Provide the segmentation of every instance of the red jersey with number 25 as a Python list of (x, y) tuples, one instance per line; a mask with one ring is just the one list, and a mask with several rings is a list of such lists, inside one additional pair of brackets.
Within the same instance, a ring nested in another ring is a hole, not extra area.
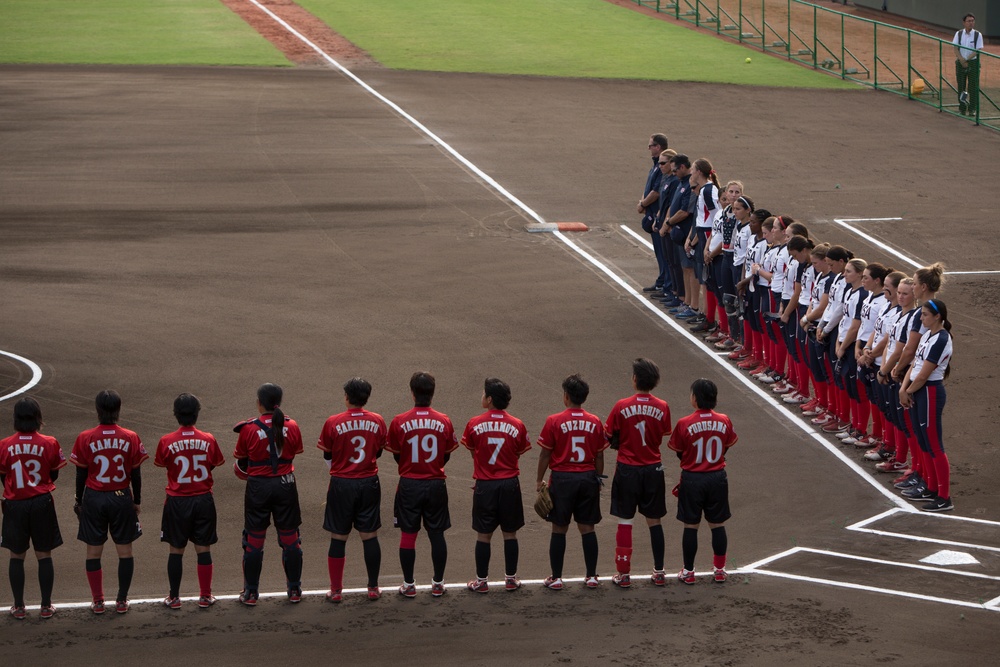
[(474, 480), (491, 480), (510, 479), (519, 475), (519, 457), (531, 447), (526, 427), (522, 421), (502, 410), (490, 410), (469, 421), (465, 429), (461, 443), (473, 453), (474, 469)]
[(725, 469), (725, 452), (739, 440), (727, 415), (710, 410), (699, 410), (678, 420), (668, 444), (670, 449), (681, 453), (681, 469), (691, 472), (711, 472)]
[(617, 457), (619, 463), (638, 466), (658, 464), (662, 462), (660, 447), (664, 436), (670, 432), (671, 420), (669, 408), (666, 402), (647, 393), (641, 393), (619, 400), (610, 413), (605, 426), (608, 436), (612, 437), (617, 434), (619, 446)]
[(608, 445), (603, 425), (597, 416), (578, 408), (574, 408), (549, 416), (546, 420), (537, 442), (539, 447), (551, 451), (550, 470), (557, 472), (583, 472), (594, 471), (596, 454), (606, 449)]
[(75, 442), (70, 458), (71, 463), (88, 470), (86, 487), (98, 491), (114, 491), (126, 489), (130, 484), (132, 470), (138, 467), (149, 457), (138, 435), (134, 432), (114, 424), (100, 426), (80, 433)]
[(415, 407), (409, 411), (396, 416), (390, 424), (387, 443), (385, 449), (394, 454), (399, 454), (399, 476), (414, 479), (445, 479), (444, 466), (444, 455), (457, 449), (458, 445), (452, 423), (447, 416), (428, 407)]
[(158, 444), (154, 459), (155, 466), (166, 468), (168, 482), (165, 493), (169, 496), (193, 496), (212, 492), (213, 482), (212, 469), (223, 464), (225, 460), (221, 450), (214, 436), (187, 425), (161, 438)]
[(379, 415), (361, 408), (354, 408), (328, 418), (320, 434), (317, 446), (321, 451), (332, 453), (330, 475), (343, 478), (365, 478), (378, 474), (377, 457), (385, 446), (387, 434), (386, 421)]
[(0, 474), (5, 475), (3, 498), (9, 500), (23, 500), (51, 492), (56, 487), (50, 476), (50, 471), (60, 469), (67, 464), (59, 444), (55, 438), (35, 432), (29, 433), (20, 432), (0, 441)]

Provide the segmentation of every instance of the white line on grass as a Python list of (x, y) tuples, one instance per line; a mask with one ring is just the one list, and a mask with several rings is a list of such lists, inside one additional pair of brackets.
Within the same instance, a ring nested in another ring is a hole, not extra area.
[(4, 401), (24, 393), (28, 391), (39, 383), (42, 377), (42, 372), (39, 366), (30, 360), (12, 353), (0, 350), (0, 354), (9, 357), (26, 365), (32, 372), (32, 378), (27, 384), (16, 390), (6, 395), (0, 397), (0, 402)]

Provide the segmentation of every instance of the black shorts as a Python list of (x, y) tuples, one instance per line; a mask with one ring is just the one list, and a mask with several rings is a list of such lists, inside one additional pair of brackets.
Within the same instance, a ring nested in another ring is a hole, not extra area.
[(209, 546), (217, 542), (217, 517), (213, 494), (207, 493), (194, 496), (166, 496), (162, 514), (160, 540), (178, 549), (184, 549), (189, 541), (198, 546)]
[(525, 525), (521, 488), (518, 476), (506, 479), (494, 480), (477, 480), (474, 487), (472, 514), (472, 527), (476, 533), (492, 534), (499, 526), (503, 532), (515, 532)]
[(399, 480), (394, 501), (394, 525), (404, 532), (411, 533), (419, 532), (422, 523), (427, 532), (443, 532), (451, 527), (446, 481), (442, 479), (413, 479), (404, 477)]
[(618, 463), (612, 484), (611, 497), (611, 514), (622, 519), (632, 519), (638, 510), (644, 517), (658, 519), (666, 515), (666, 494), (664, 473), (662, 464), (653, 464), (641, 466)]
[(275, 527), (279, 530), (290, 530), (298, 528), (302, 524), (297, 487), (293, 473), (278, 477), (249, 477), (247, 481), (244, 504), (245, 514), (245, 531), (265, 531), (270, 526), (272, 514)]
[(554, 505), (547, 519), (558, 526), (567, 526), (574, 520), (579, 524), (594, 525), (600, 522), (602, 518), (600, 507), (600, 483), (595, 471), (579, 472), (559, 472), (553, 471), (550, 477), (550, 494)]
[(700, 524), (703, 511), (706, 522), (720, 524), (732, 517), (728, 500), (728, 482), (726, 470), (703, 473), (682, 471), (678, 500), (677, 519), (686, 524)]
[(338, 535), (349, 535), (354, 527), (361, 533), (373, 533), (381, 527), (381, 490), (378, 475), (363, 478), (353, 478), (331, 477), (328, 489), (323, 529)]
[(142, 535), (142, 529), (134, 506), (132, 494), (129, 488), (116, 491), (97, 491), (86, 487), (82, 500), (78, 540), (92, 546), (104, 545), (110, 532), (113, 543), (121, 545), (129, 544)]
[(53, 499), (51, 493), (45, 493), (28, 499), (3, 501), (3, 510), (2, 531), (0, 531), (0, 547), (9, 549), (12, 553), (21, 554), (27, 551), (30, 543), (36, 551), (45, 552), (51, 551), (63, 543), (59, 528)]

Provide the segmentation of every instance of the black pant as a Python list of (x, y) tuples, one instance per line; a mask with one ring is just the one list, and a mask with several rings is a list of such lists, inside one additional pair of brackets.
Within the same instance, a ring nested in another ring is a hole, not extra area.
[[(961, 61), (956, 59), (956, 79), (959, 92), (959, 109), (961, 114), (976, 115), (978, 109), (980, 70), (980, 62), (979, 58), (967, 60), (967, 66), (963, 67)], [(964, 91), (968, 93), (968, 99), (964, 103), (961, 94)]]

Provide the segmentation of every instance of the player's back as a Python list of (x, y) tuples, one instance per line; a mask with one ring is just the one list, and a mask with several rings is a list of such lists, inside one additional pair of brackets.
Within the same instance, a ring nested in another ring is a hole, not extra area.
[(414, 479), (442, 479), (446, 477), (444, 470), (445, 456), (455, 450), (458, 446), (451, 420), (444, 414), (429, 407), (416, 407), (395, 417), (390, 425), (386, 450), (399, 455), (399, 476)]

